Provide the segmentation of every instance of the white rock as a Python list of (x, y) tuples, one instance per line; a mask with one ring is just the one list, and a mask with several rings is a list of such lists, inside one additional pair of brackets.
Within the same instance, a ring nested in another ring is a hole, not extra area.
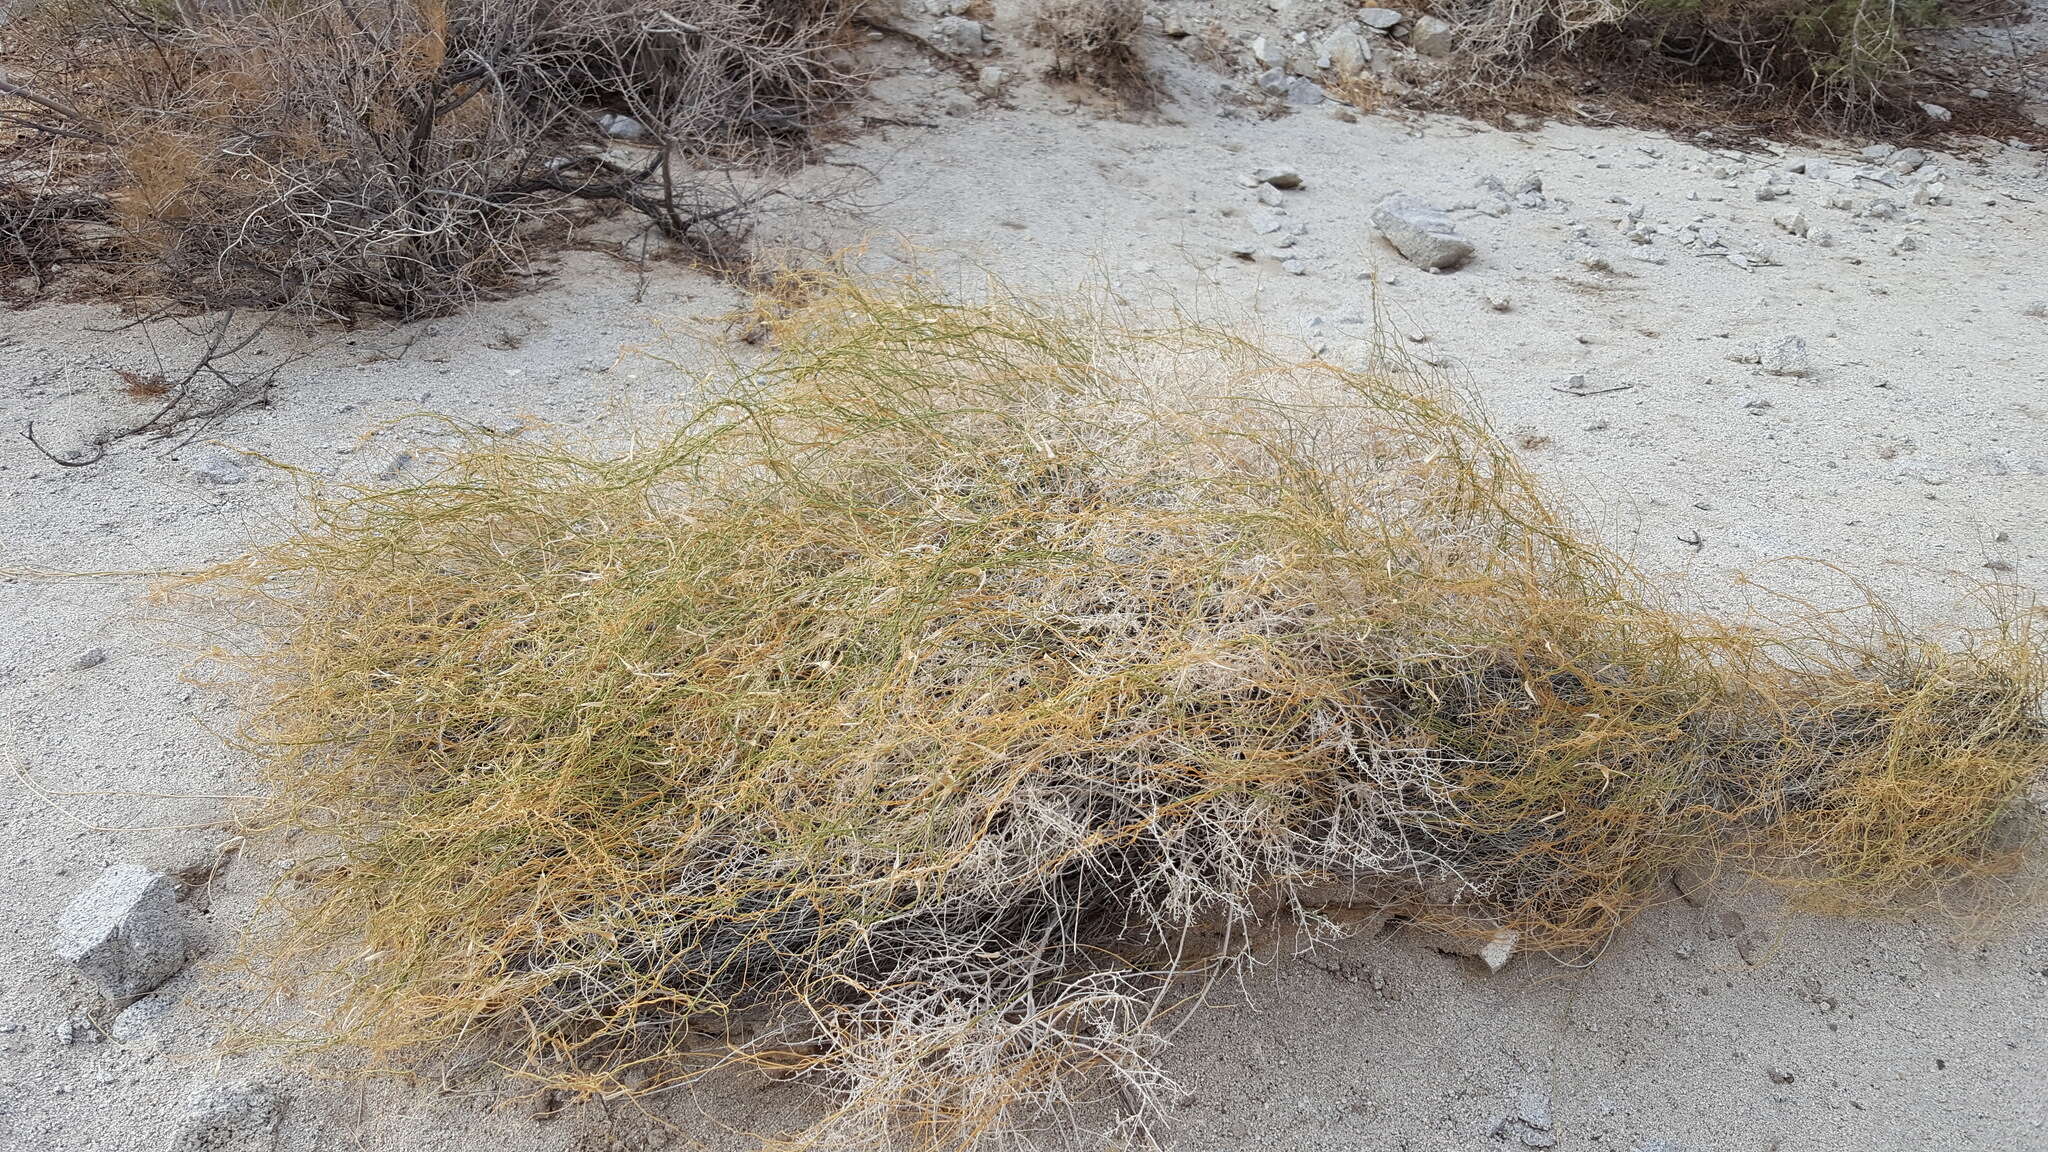
[(603, 113), (594, 118), (597, 127), (608, 136), (616, 139), (631, 140), (641, 140), (649, 135), (646, 125), (633, 117), (619, 114)]
[(1349, 29), (1339, 29), (1322, 40), (1317, 49), (1320, 58), (1328, 61), (1328, 69), (1342, 80), (1354, 79), (1363, 73), (1372, 58), (1370, 44), (1362, 35)]
[(156, 988), (178, 971), (186, 961), (185, 928), (177, 906), (178, 882), (174, 877), (133, 864), (118, 864), (108, 868), (86, 889), (73, 899), (61, 914), (53, 947), (59, 957), (81, 970), (110, 1000), (124, 1003)]
[(977, 75), (977, 86), (984, 94), (992, 97), (1000, 94), (1007, 78), (1006, 70), (993, 65), (981, 67)]
[(1454, 269), (1469, 260), (1475, 250), (1471, 242), (1457, 233), (1455, 224), (1448, 216), (1409, 196), (1395, 195), (1382, 200), (1372, 211), (1372, 222), (1385, 238), (1411, 263), (1429, 269)]
[(1800, 378), (1808, 376), (1813, 372), (1805, 340), (1798, 336), (1790, 336), (1779, 341), (1763, 354), (1760, 361), (1763, 370), (1770, 375)]
[(1361, 8), (1358, 14), (1359, 20), (1368, 27), (1381, 32), (1389, 31), (1398, 25), (1403, 19), (1402, 13), (1392, 9), (1376, 7)]
[(1926, 102), (1921, 102), (1918, 107), (1929, 118), (1938, 122), (1948, 122), (1952, 120), (1952, 114), (1949, 109), (1937, 104)]
[(1409, 44), (1415, 51), (1424, 56), (1436, 58), (1446, 58), (1452, 55), (1456, 46), (1455, 30), (1449, 22), (1432, 15), (1424, 15), (1415, 22), (1409, 36)]
[(1282, 67), (1285, 61), (1285, 51), (1278, 43), (1263, 36), (1253, 38), (1249, 46), (1249, 53), (1254, 64), (1261, 69), (1270, 69)]
[(958, 15), (941, 18), (935, 23), (929, 38), (930, 42), (941, 51), (954, 56), (978, 57), (986, 53), (986, 30), (980, 22)]
[(1513, 955), (1519, 940), (1519, 933), (1513, 930), (1504, 929), (1494, 933), (1479, 951), (1479, 957), (1487, 966), (1490, 972), (1498, 972), (1506, 965)]
[(1778, 212), (1774, 218), (1774, 222), (1778, 228), (1795, 236), (1807, 236), (1809, 227), (1807, 219), (1800, 210), (1794, 208)]

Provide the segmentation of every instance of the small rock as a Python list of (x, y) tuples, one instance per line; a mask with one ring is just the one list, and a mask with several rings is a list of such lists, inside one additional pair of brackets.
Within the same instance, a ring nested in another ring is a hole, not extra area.
[(1317, 49), (1320, 58), (1328, 61), (1328, 69), (1343, 81), (1353, 79), (1362, 74), (1371, 60), (1371, 46), (1363, 36), (1349, 29), (1341, 29), (1332, 33), (1321, 41)]
[(650, 134), (645, 124), (633, 117), (614, 113), (601, 113), (595, 119), (596, 126), (609, 137), (616, 139), (636, 141), (644, 139)]
[(1372, 211), (1372, 222), (1385, 238), (1411, 263), (1429, 269), (1454, 269), (1468, 261), (1476, 251), (1471, 242), (1458, 234), (1454, 222), (1447, 216), (1412, 197), (1397, 195), (1382, 200)]
[(1456, 42), (1455, 30), (1449, 22), (1432, 15), (1424, 15), (1415, 22), (1409, 36), (1409, 44), (1418, 53), (1426, 57), (1447, 58), (1455, 52)]
[(1928, 158), (1924, 151), (1914, 148), (1895, 151), (1887, 160), (1886, 167), (1901, 175), (1910, 174), (1925, 164)]
[(1768, 1078), (1772, 1083), (1783, 1086), (1793, 1084), (1796, 1078), (1793, 1072), (1780, 1066), (1773, 1065), (1767, 1071)]
[(1498, 972), (1508, 963), (1512, 956), (1519, 939), (1519, 933), (1513, 930), (1503, 929), (1495, 933), (1480, 950), (1479, 957), (1487, 966), (1490, 972)]
[(1512, 299), (1504, 295), (1482, 295), (1481, 299), (1491, 310), (1505, 313), (1513, 310), (1513, 304)]
[(1770, 944), (1769, 938), (1760, 932), (1751, 931), (1736, 937), (1734, 943), (1738, 955), (1746, 964), (1755, 965), (1762, 963), (1769, 956)]
[(227, 486), (243, 483), (246, 477), (241, 467), (231, 455), (217, 451), (204, 452), (190, 470), (192, 477), (200, 483), (216, 486)]
[(1295, 190), (1303, 187), (1303, 181), (1298, 171), (1290, 166), (1259, 167), (1253, 174), (1256, 181), (1283, 190)]
[(109, 1030), (111, 1038), (118, 1043), (131, 1044), (150, 1036), (171, 1013), (176, 1004), (168, 995), (148, 995), (139, 999), (116, 1016)]
[(73, 1013), (55, 1024), (52, 1029), (52, 1038), (59, 1046), (70, 1046), (75, 1044), (96, 1042), (101, 1039), (101, 1035), (88, 1016), (81, 1013)]
[(1281, 94), (1289, 104), (1301, 106), (1312, 106), (1323, 103), (1326, 98), (1322, 89), (1317, 83), (1300, 76), (1289, 77)]
[(185, 931), (177, 905), (178, 883), (174, 877), (133, 864), (118, 864), (105, 869), (91, 885), (72, 900), (60, 916), (54, 948), (58, 956), (90, 978), (110, 1000), (123, 1004), (152, 990), (174, 975), (186, 962)]
[(1364, 25), (1376, 31), (1387, 32), (1400, 24), (1403, 18), (1402, 13), (1396, 10), (1377, 7), (1366, 7), (1359, 10), (1358, 18)]
[(1902, 233), (1893, 243), (1890, 250), (1895, 254), (1917, 251), (1921, 249), (1922, 243), (1919, 237), (1911, 233)]
[(1762, 355), (1760, 362), (1764, 371), (1771, 375), (1802, 378), (1813, 373), (1806, 343), (1803, 337), (1791, 336), (1780, 340)]
[(1809, 224), (1803, 212), (1795, 208), (1782, 211), (1774, 215), (1774, 222), (1778, 228), (1795, 236), (1805, 237), (1809, 232)]
[(258, 1142), (273, 1139), (284, 1112), (286, 1098), (273, 1086), (263, 1081), (207, 1085), (191, 1099), (171, 1145), (171, 1152), (244, 1152), (265, 1145)]
[(1977, 100), (1985, 100), (1991, 98), (1991, 92), (1987, 89), (1979, 87), (1980, 88), (1972, 88), (1969, 93), (1970, 97)]
[(1948, 122), (1952, 120), (1952, 114), (1949, 109), (1937, 104), (1926, 102), (1919, 102), (1919, 108), (1929, 119), (1939, 122)]
[(416, 459), (415, 454), (410, 450), (401, 450), (395, 454), (376, 475), (377, 482), (392, 483), (398, 480), (410, 470)]
[(939, 50), (953, 56), (978, 57), (986, 53), (986, 31), (981, 22), (961, 16), (954, 15), (941, 18), (934, 24), (929, 40)]
[(1262, 35), (1254, 38), (1247, 47), (1253, 64), (1262, 69), (1270, 69), (1283, 67), (1285, 62), (1285, 52), (1280, 44)]
[(70, 668), (75, 671), (82, 671), (91, 669), (105, 663), (109, 656), (103, 647), (94, 646), (86, 649), (77, 654), (70, 663)]
[(990, 97), (998, 96), (1002, 92), (1007, 76), (1005, 69), (992, 65), (981, 67), (977, 75), (977, 86), (981, 92)]

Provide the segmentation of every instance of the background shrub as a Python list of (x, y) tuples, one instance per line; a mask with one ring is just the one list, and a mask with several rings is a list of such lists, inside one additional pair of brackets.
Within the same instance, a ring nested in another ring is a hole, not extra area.
[(1514, 76), (1540, 56), (1551, 54), (1647, 82), (1666, 79), (1729, 81), (1750, 99), (1783, 103), (1840, 120), (1863, 121), (1909, 106), (1913, 66), (1904, 41), (1908, 30), (1937, 22), (1941, 15), (1940, 0), (1459, 0), (1453, 7), (1464, 53), (1483, 67), (1479, 81), (1496, 83)]
[[(29, 78), (21, 89), (71, 111), (21, 104), (15, 118), (61, 136), (83, 189), (104, 191), (131, 254), (157, 272), (153, 287), (200, 307), (307, 305), (339, 314), (368, 309), (407, 318), (445, 312), (496, 285), (548, 217), (572, 201), (616, 201), (643, 213), (665, 234), (711, 255), (743, 220), (741, 197), (693, 173), (691, 160), (750, 158), (802, 144), (820, 112), (846, 83), (825, 59), (841, 24), (836, 0), (332, 0), (290, 5), (155, 5), (117, 0), (69, 0), (45, 4), (9, 28), (9, 50)], [(606, 150), (606, 126), (647, 146)]]

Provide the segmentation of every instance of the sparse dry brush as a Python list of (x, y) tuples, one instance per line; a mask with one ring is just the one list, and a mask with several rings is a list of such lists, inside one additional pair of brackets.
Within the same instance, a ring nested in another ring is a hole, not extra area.
[(1031, 25), (1036, 39), (1052, 51), (1053, 60), (1047, 74), (1054, 79), (1081, 81), (1133, 103), (1148, 104), (1157, 98), (1156, 85), (1137, 47), (1143, 28), (1144, 7), (1140, 0), (1039, 0)]
[(1802, 109), (1838, 122), (1866, 121), (1909, 106), (1912, 65), (1905, 39), (1908, 30), (1934, 23), (1941, 14), (1940, 0), (1458, 0), (1448, 8), (1458, 20), (1462, 52), (1479, 67), (1472, 79), (1481, 84), (1506, 84), (1543, 56), (1558, 56), (1605, 74), (1643, 95), (1653, 94), (1657, 84), (1672, 81), (1725, 83), (1744, 100)]
[[(7, 53), (21, 74), (7, 119), (60, 142), (84, 190), (104, 193), (149, 289), (198, 307), (310, 307), (335, 314), (371, 310), (409, 318), (449, 311), (500, 285), (538, 231), (575, 202), (617, 202), (642, 213), (662, 233), (708, 257), (724, 256), (743, 227), (748, 193), (695, 168), (695, 161), (756, 158), (802, 144), (820, 112), (842, 94), (847, 80), (828, 60), (845, 7), (834, 0), (332, 0), (293, 4), (165, 5), (124, 0), (49, 0), (7, 28)], [(646, 148), (605, 150), (602, 116), (630, 116)]]
[(1940, 881), (2009, 869), (2034, 830), (2027, 791), (2048, 763), (2043, 651), (2024, 609), (1958, 647), (1815, 617), (1780, 633), (1721, 627), (1665, 610), (1634, 574), (1569, 528), (1503, 446), (1453, 398), (1420, 382), (1276, 359), (1217, 331), (1131, 328), (1010, 299), (965, 306), (908, 289), (873, 294), (829, 279), (776, 328), (782, 350), (679, 428), (609, 452), (531, 434), (474, 436), (429, 479), (366, 490), (309, 481), (310, 520), (293, 538), (214, 574), (207, 584), (265, 638), (241, 655), (256, 712), (248, 733), (276, 800), (255, 822), (305, 830), (257, 965), (318, 1018), (305, 1040), (365, 1047), (375, 1063), (495, 1057), (537, 1082), (595, 1094), (660, 1089), (738, 1062), (796, 1074), (831, 1091), (829, 1115), (788, 1142), (812, 1148), (1003, 1146), (1058, 1108), (1107, 1096), (1142, 1127), (1167, 1087), (1153, 1059), (1168, 1008), (1277, 922), (1329, 932), (1320, 904), (1361, 900), (1452, 931), (1519, 930), (1525, 947), (1588, 955), (1649, 901), (1676, 865), (1729, 858), (1857, 903), (1883, 905)]

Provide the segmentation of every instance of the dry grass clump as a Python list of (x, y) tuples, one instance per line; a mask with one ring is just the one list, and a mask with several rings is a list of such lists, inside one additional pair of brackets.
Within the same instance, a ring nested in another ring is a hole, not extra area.
[(1143, 29), (1144, 8), (1140, 0), (1040, 0), (1032, 19), (1035, 39), (1050, 49), (1054, 58), (1046, 73), (1052, 79), (1080, 81), (1132, 102), (1149, 103), (1157, 98), (1156, 85), (1139, 52), (1138, 41)]
[(1141, 1128), (1163, 1096), (1153, 1056), (1177, 977), (1222, 970), (1275, 920), (1324, 929), (1319, 901), (1377, 900), (1444, 927), (1511, 925), (1536, 949), (1597, 949), (1679, 863), (1739, 852), (1812, 885), (1880, 901), (1930, 881), (2007, 866), (2047, 752), (2042, 647), (2019, 626), (1954, 652), (1908, 637), (1798, 639), (1716, 628), (1662, 610), (1627, 568), (1572, 533), (1502, 445), (1453, 398), (1386, 376), (1280, 361), (1215, 331), (1127, 329), (1010, 299), (976, 306), (825, 281), (777, 329), (782, 350), (679, 428), (611, 452), (530, 436), (476, 435), (432, 477), (394, 488), (313, 487), (304, 530), (213, 577), (268, 639), (246, 660), (276, 824), (310, 831), (268, 952), (282, 990), (316, 1010), (316, 1035), (364, 1046), (379, 1060), (437, 1060), (480, 1049), (543, 1083), (593, 1094), (658, 1089), (740, 1062), (802, 1076), (833, 1091), (832, 1113), (790, 1142), (818, 1148), (1000, 1145), (1055, 1109), (1113, 1094)]
[[(692, 161), (758, 154), (801, 143), (820, 110), (842, 94), (847, 80), (827, 61), (845, 9), (837, 0), (325, 0), (299, 4), (164, 5), (144, 0), (47, 0), (6, 27), (4, 49), (21, 71), (12, 119), (58, 142), (87, 190), (104, 191), (133, 260), (155, 273), (150, 287), (200, 308), (309, 306), (335, 314), (371, 310), (408, 318), (450, 311), (501, 284), (539, 228), (576, 202), (616, 202), (644, 214), (656, 229), (710, 257), (728, 250), (745, 198), (694, 170)], [(604, 126), (629, 116), (639, 148), (606, 150)]]
[(1908, 30), (1934, 23), (1941, 14), (1940, 0), (1462, 0), (1451, 9), (1459, 25), (1461, 52), (1478, 66), (1476, 82), (1496, 85), (1510, 81), (1539, 57), (1552, 54), (1590, 68), (1631, 89), (1650, 90), (1662, 82), (1727, 84), (1747, 102), (1792, 106), (1835, 121), (1867, 121), (1908, 107), (1912, 67), (1905, 40)]

